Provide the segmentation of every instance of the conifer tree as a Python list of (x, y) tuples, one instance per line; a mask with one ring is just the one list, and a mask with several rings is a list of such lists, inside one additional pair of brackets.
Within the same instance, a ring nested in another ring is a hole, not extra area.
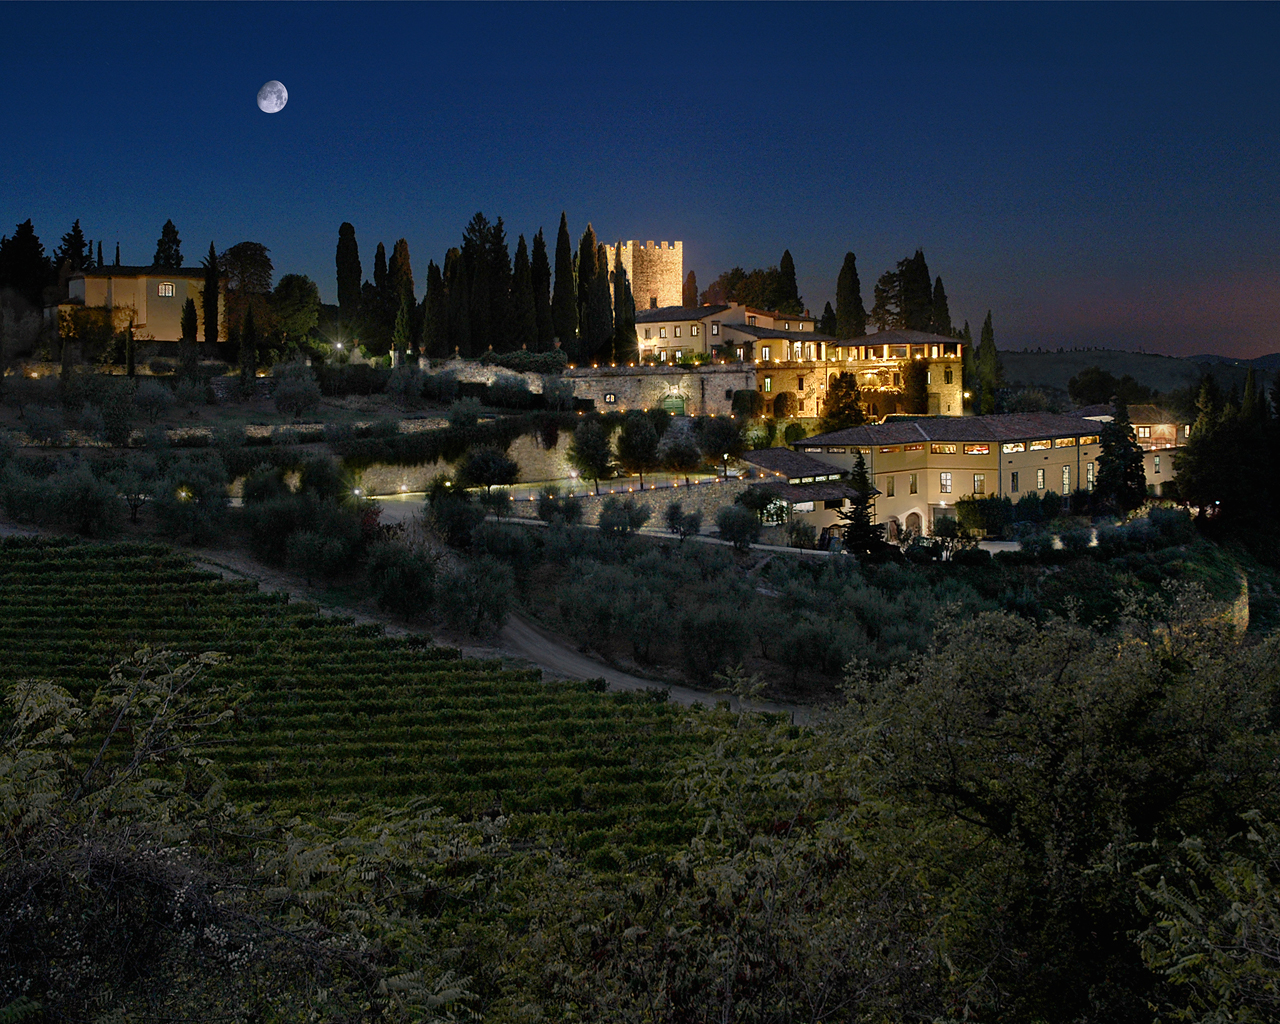
[(34, 229), (33, 222), (29, 219), (17, 225), (13, 236), (0, 237), (0, 288), (12, 288), (32, 307), (38, 308), (43, 304), (43, 289), (56, 279), (55, 269)]
[(1100, 453), (1098, 457), (1095, 490), (1099, 499), (1124, 513), (1138, 508), (1146, 498), (1146, 486), (1143, 451), (1136, 439), (1129, 418), (1127, 405), (1122, 398), (1117, 398), (1112, 421), (1103, 425), (1099, 433)]
[(614, 330), (613, 306), (610, 293), (608, 256), (604, 244), (597, 243), (595, 257), (595, 272), (590, 281), (591, 292), (588, 297), (586, 339), (589, 347), (584, 347), (584, 357), (589, 356), (596, 359), (604, 359), (608, 357)]
[(613, 276), (614, 307), (613, 314), (614, 330), (613, 353), (617, 361), (638, 361), (638, 337), (636, 332), (634, 299), (627, 272), (621, 261), (621, 250), (619, 246)]
[(443, 272), (443, 276), (447, 299), (448, 347), (447, 356), (458, 354), (464, 357), (472, 356), (470, 305), (470, 291), (466, 264), (459, 249), (455, 247), (447, 250)]
[(493, 228), (481, 210), (476, 212), (465, 229), (461, 251), (462, 262), (466, 272), (466, 283), (469, 295), (469, 334), (471, 355), (483, 354), (493, 343), (492, 331), (494, 326), (491, 286), (491, 252)]
[(511, 258), (502, 217), (498, 217), (491, 230), (488, 251), (491, 343), (496, 351), (509, 351), (520, 346), (513, 344), (516, 329), (514, 321), (515, 312), (512, 300), (513, 271)]
[(521, 233), (518, 238), (512, 281), (513, 322), (514, 326), (511, 342), (515, 349), (526, 348), (532, 352), (538, 347), (538, 327), (532, 275), (525, 238)]
[(779, 262), (775, 309), (783, 314), (802, 315), (804, 310), (801, 297), (798, 292), (798, 287), (794, 262), (789, 250), (785, 250)]
[(690, 270), (683, 285), (682, 296), (682, 304), (684, 308), (697, 308), (699, 304), (699, 296), (696, 275), (694, 271)]
[(591, 302), (598, 266), (597, 251), (598, 241), (592, 226), (589, 222), (580, 239), (577, 252), (577, 290), (579, 339), (577, 351), (579, 357), (585, 360), (594, 355), (599, 339), (593, 336), (594, 325), (591, 316)]
[(541, 227), (534, 237), (530, 267), (531, 279), (537, 328), (537, 344), (531, 347), (539, 351), (547, 351), (552, 348), (555, 331), (552, 315), (551, 296), (551, 285), (552, 277), (545, 239)]
[(832, 337), (836, 337), (837, 325), (837, 319), (836, 314), (829, 300), (825, 305), (822, 316), (818, 322), (817, 329), (819, 332)]
[(189, 381), (195, 381), (198, 375), (199, 354), (198, 349), (198, 314), (194, 300), (188, 297), (184, 303), (181, 320), (181, 339), (179, 351), (180, 370), (178, 375)]
[(426, 294), (424, 298), (423, 332), (421, 345), (423, 353), (432, 358), (441, 358), (449, 355), (448, 330), (448, 300), (440, 268), (433, 261), (429, 261)]
[(844, 540), (846, 549), (857, 558), (875, 553), (882, 544), (883, 526), (874, 525), (874, 488), (862, 454), (859, 449), (849, 480), (849, 486), (858, 496), (849, 500), (849, 507), (838, 514), (844, 527)]
[(946, 337), (951, 337), (953, 332), (948, 300), (946, 294), (941, 277), (937, 276), (933, 291), (931, 313), (932, 321), (930, 329), (933, 333)]
[(346, 321), (354, 318), (359, 307), (362, 278), (362, 270), (354, 227), (350, 222), (343, 222), (339, 229), (339, 236), (335, 256), (337, 287), (337, 297), (341, 315)]
[[(962, 345), (962, 381), (965, 392), (971, 395), (978, 393), (980, 389), (977, 366), (977, 354), (973, 341), (969, 323), (966, 319), (959, 335)], [(975, 404), (970, 397), (969, 404)]]
[(838, 338), (845, 339), (861, 337), (866, 334), (867, 315), (861, 294), (855, 254), (851, 252), (847, 252), (838, 277), (835, 314), (836, 324), (833, 334)]
[(102, 242), (99, 240), (97, 244), (97, 253), (96, 264), (99, 268), (104, 265), (102, 247)]
[(410, 305), (416, 301), (414, 282), (407, 240), (401, 238), (394, 244), (392, 253), (387, 266), (387, 275), (389, 298), (397, 309), (407, 301)]
[(255, 323), (253, 304), (248, 304), (241, 326), (240, 334), (239, 357), (240, 382), (242, 391), (248, 394), (253, 388), (257, 370), (257, 353), (259, 342), (258, 330)]
[(219, 314), (220, 268), (214, 244), (211, 240), (208, 254), (202, 262), (204, 270), (204, 284), (201, 298), (204, 334), (204, 339), (207, 344), (215, 344), (219, 338)]
[(903, 326), (909, 330), (930, 331), (933, 322), (932, 307), (933, 286), (926, 260), (922, 251), (918, 249), (912, 258), (906, 261), (904, 266), (900, 264), (899, 271), (902, 275), (902, 312)]
[(91, 248), (86, 241), (78, 219), (76, 219), (68, 232), (62, 236), (61, 243), (54, 254), (53, 265), (56, 270), (61, 270), (65, 263), (72, 272), (83, 270), (91, 260)]
[(183, 258), (181, 251), (181, 242), (176, 228), (171, 219), (166, 221), (162, 228), (153, 260), (154, 267), (177, 269), (182, 266)]
[(818, 427), (820, 434), (849, 427), (861, 425), (867, 421), (862, 407), (860, 391), (855, 374), (851, 372), (839, 372), (832, 380), (829, 386)]
[(927, 384), (929, 375), (927, 359), (910, 359), (903, 368), (902, 375), (904, 411), (910, 414), (922, 415), (928, 413), (928, 401)]
[(115, 250), (114, 265), (119, 267), (121, 264), (121, 259), (120, 246), (118, 242), (117, 242)]
[(404, 298), (401, 302), (393, 328), (391, 341), (395, 357), (396, 365), (403, 365), (412, 339), (412, 314), (413, 304), (411, 298)]
[(91, 269), (99, 265), (94, 262), (94, 241), (91, 237), (88, 241), (86, 251), (86, 261), (85, 266), (87, 269)]
[(575, 278), (572, 246), (568, 229), (566, 215), (563, 211), (557, 239), (554, 289), (552, 295), (551, 308), (555, 337), (559, 339), (562, 348), (572, 358), (576, 358), (577, 349), (576, 342), (578, 324), (577, 301), (577, 287)]
[(996, 391), (1003, 379), (1003, 370), (995, 345), (991, 311), (989, 310), (983, 325), (976, 360), (976, 367), (981, 389), (980, 412), (984, 415), (994, 414), (996, 406)]

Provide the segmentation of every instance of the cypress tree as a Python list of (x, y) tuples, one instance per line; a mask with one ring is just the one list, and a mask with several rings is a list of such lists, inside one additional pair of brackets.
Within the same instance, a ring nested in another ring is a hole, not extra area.
[(953, 331), (948, 301), (940, 275), (936, 280), (933, 290), (931, 314), (932, 318), (931, 329), (933, 333), (947, 337), (952, 337)]
[(178, 269), (182, 266), (181, 242), (176, 227), (170, 218), (163, 226), (153, 261), (153, 266), (157, 267)]
[(778, 267), (777, 289), (774, 307), (777, 311), (785, 314), (800, 315), (804, 312), (801, 298), (799, 294), (794, 262), (789, 250), (784, 250)]
[(491, 276), (490, 252), (492, 228), (484, 214), (478, 211), (473, 217), (465, 230), (461, 252), (463, 264), (466, 270), (466, 282), (469, 295), (469, 331), (471, 354), (482, 354), (493, 344), (492, 331), (490, 282)]
[(99, 265), (94, 262), (94, 240), (90, 238), (87, 244), (85, 269), (91, 269)]
[(205, 342), (211, 345), (217, 343), (219, 336), (219, 328), (218, 301), (220, 289), (220, 279), (219, 264), (214, 244), (211, 240), (208, 254), (202, 262), (204, 270), (204, 285), (201, 299)]
[(911, 330), (930, 331), (933, 321), (932, 306), (933, 288), (932, 281), (923, 252), (918, 249), (912, 258), (899, 264), (899, 272), (902, 276), (901, 294), (903, 327)]
[(121, 266), (121, 259), (120, 246), (118, 242), (117, 243), (115, 250), (114, 266)]
[[(971, 395), (980, 390), (977, 366), (977, 354), (973, 341), (969, 322), (966, 320), (959, 336), (962, 343), (962, 379), (963, 389)], [(968, 404), (974, 404), (971, 397)]]
[(994, 413), (996, 405), (996, 391), (1000, 383), (1003, 373), (995, 343), (991, 311), (989, 310), (983, 325), (976, 357), (976, 368), (981, 390), (980, 410), (983, 415)]
[(466, 357), (472, 356), (470, 305), (470, 293), (466, 263), (456, 246), (446, 253), (443, 277), (447, 298), (448, 347), (445, 355), (450, 356), (457, 354)]
[(591, 302), (598, 265), (597, 251), (598, 241), (593, 228), (590, 222), (580, 239), (577, 254), (577, 299), (579, 314), (579, 338), (578, 351), (581, 358), (585, 360), (593, 356), (600, 339), (593, 336), (593, 329), (599, 325), (591, 320)]
[(1140, 507), (1146, 497), (1146, 486), (1143, 451), (1137, 442), (1130, 422), (1126, 403), (1118, 396), (1112, 421), (1103, 425), (1099, 433), (1100, 452), (1098, 456), (1095, 489), (1099, 499), (1125, 513)]
[(388, 272), (386, 252), (383, 243), (379, 242), (376, 249), (374, 268), (374, 286), (381, 297), (386, 294)]
[(104, 266), (102, 247), (102, 242), (99, 240), (97, 244), (97, 252), (96, 265), (100, 267)]
[(491, 343), (496, 351), (509, 351), (520, 346), (514, 342), (516, 330), (514, 319), (515, 315), (512, 293), (513, 270), (503, 219), (498, 216), (491, 230), (488, 251), (490, 302)]
[(562, 348), (572, 358), (576, 358), (576, 340), (578, 323), (576, 289), (572, 249), (566, 216), (563, 211), (557, 238), (554, 287), (551, 303), (551, 312), (555, 338), (559, 340)]
[(412, 333), (411, 325), (413, 304), (411, 298), (405, 298), (401, 301), (392, 332), (392, 346), (396, 356), (396, 365), (402, 365), (411, 343)]
[(259, 341), (258, 333), (254, 318), (252, 302), (246, 309), (241, 328), (239, 354), (240, 381), (242, 392), (249, 395), (253, 388), (257, 370), (257, 352)]
[(434, 358), (440, 358), (449, 355), (448, 332), (448, 301), (440, 268), (431, 260), (428, 266), (427, 288), (424, 303), (422, 349), (427, 356)]
[(696, 275), (694, 271), (690, 270), (685, 280), (682, 291), (682, 304), (684, 308), (697, 308), (699, 304), (699, 296)]
[(627, 272), (621, 261), (621, 247), (619, 246), (613, 277), (614, 309), (614, 339), (613, 348), (614, 356), (617, 361), (639, 361), (638, 338), (636, 333), (634, 299)]
[(837, 316), (829, 300), (825, 305), (822, 316), (819, 321), (817, 327), (818, 331), (832, 337), (836, 337), (837, 325)]
[(87, 243), (77, 218), (68, 232), (62, 236), (61, 244), (54, 254), (53, 265), (56, 270), (61, 270), (65, 263), (73, 272), (85, 269), (86, 265), (91, 262), (92, 252), (91, 244)]
[(126, 376), (131, 378), (135, 376), (136, 372), (135, 359), (135, 348), (134, 325), (131, 318), (126, 329), (125, 344)]
[(595, 273), (591, 279), (591, 291), (588, 298), (586, 334), (590, 347), (584, 349), (584, 356), (602, 360), (608, 358), (614, 331), (613, 305), (610, 292), (608, 257), (606, 247), (598, 242), (595, 254)]
[(855, 253), (847, 252), (838, 277), (835, 314), (836, 324), (834, 335), (841, 339), (861, 337), (866, 334), (867, 315), (861, 295)]
[(344, 320), (349, 320), (354, 317), (359, 307), (362, 276), (362, 268), (359, 256), (358, 244), (353, 225), (344, 221), (340, 226), (337, 247), (335, 255), (338, 304), (340, 308), (340, 313)]
[(525, 348), (532, 351), (538, 348), (538, 326), (532, 275), (526, 243), (523, 235), (519, 235), (514, 265), (512, 290), (513, 320), (513, 332), (510, 340), (514, 349)]
[(537, 345), (533, 347), (540, 351), (547, 351), (552, 348), (555, 331), (552, 314), (551, 297), (551, 270), (542, 228), (534, 237), (530, 268), (537, 326)]
[(189, 297), (184, 303), (181, 320), (181, 338), (179, 354), (180, 362), (180, 376), (192, 382), (198, 377), (198, 316), (194, 300)]

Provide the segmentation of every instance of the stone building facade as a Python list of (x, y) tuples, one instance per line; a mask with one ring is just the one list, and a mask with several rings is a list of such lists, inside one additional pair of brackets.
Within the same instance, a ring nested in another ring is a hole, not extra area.
[(610, 268), (620, 263), (627, 273), (637, 311), (681, 305), (683, 290), (683, 267), (682, 242), (646, 241), (643, 245), (638, 241), (633, 240), (605, 246)]
[(609, 366), (568, 368), (562, 376), (572, 383), (575, 397), (594, 400), (596, 409), (603, 412), (661, 407), (676, 415), (726, 415), (731, 413), (734, 391), (756, 389), (756, 366), (750, 363), (714, 363), (703, 365)]

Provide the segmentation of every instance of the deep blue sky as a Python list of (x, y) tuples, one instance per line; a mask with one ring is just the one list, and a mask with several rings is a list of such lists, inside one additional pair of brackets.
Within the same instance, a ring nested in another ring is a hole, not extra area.
[[(867, 307), (877, 275), (920, 246), (948, 288), (953, 316), (977, 324), (993, 308), (999, 347), (1096, 345), (1180, 354), (1208, 351), (1245, 356), (1280, 350), (1280, 5), (622, 5), (57, 5), (1, 4), (0, 233), (30, 216), (49, 250), (76, 217), (110, 255), (119, 240), (124, 262), (149, 262), (165, 218), (178, 224), (188, 262), (247, 238), (269, 246), (278, 273), (308, 273), (332, 302), (337, 225), (354, 223), (368, 277), (376, 244), (407, 237), (420, 295), (429, 258), (439, 261), (476, 210), (504, 218), (511, 242), (544, 226), (552, 246), (562, 208), (575, 238), (590, 220), (602, 239), (684, 240), (685, 264), (704, 286), (725, 268), (772, 265), (790, 248), (806, 304), (820, 313), (847, 250), (856, 252)], [(266, 116), (254, 104), (258, 87), (275, 77), (291, 94), (284, 112)]]

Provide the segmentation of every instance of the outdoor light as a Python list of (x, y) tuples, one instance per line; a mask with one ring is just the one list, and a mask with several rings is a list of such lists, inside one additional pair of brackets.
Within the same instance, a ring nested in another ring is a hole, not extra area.
[(356, 488), (354, 489), (353, 490), (353, 495), (358, 496), (360, 496), (362, 492), (360, 488)]

